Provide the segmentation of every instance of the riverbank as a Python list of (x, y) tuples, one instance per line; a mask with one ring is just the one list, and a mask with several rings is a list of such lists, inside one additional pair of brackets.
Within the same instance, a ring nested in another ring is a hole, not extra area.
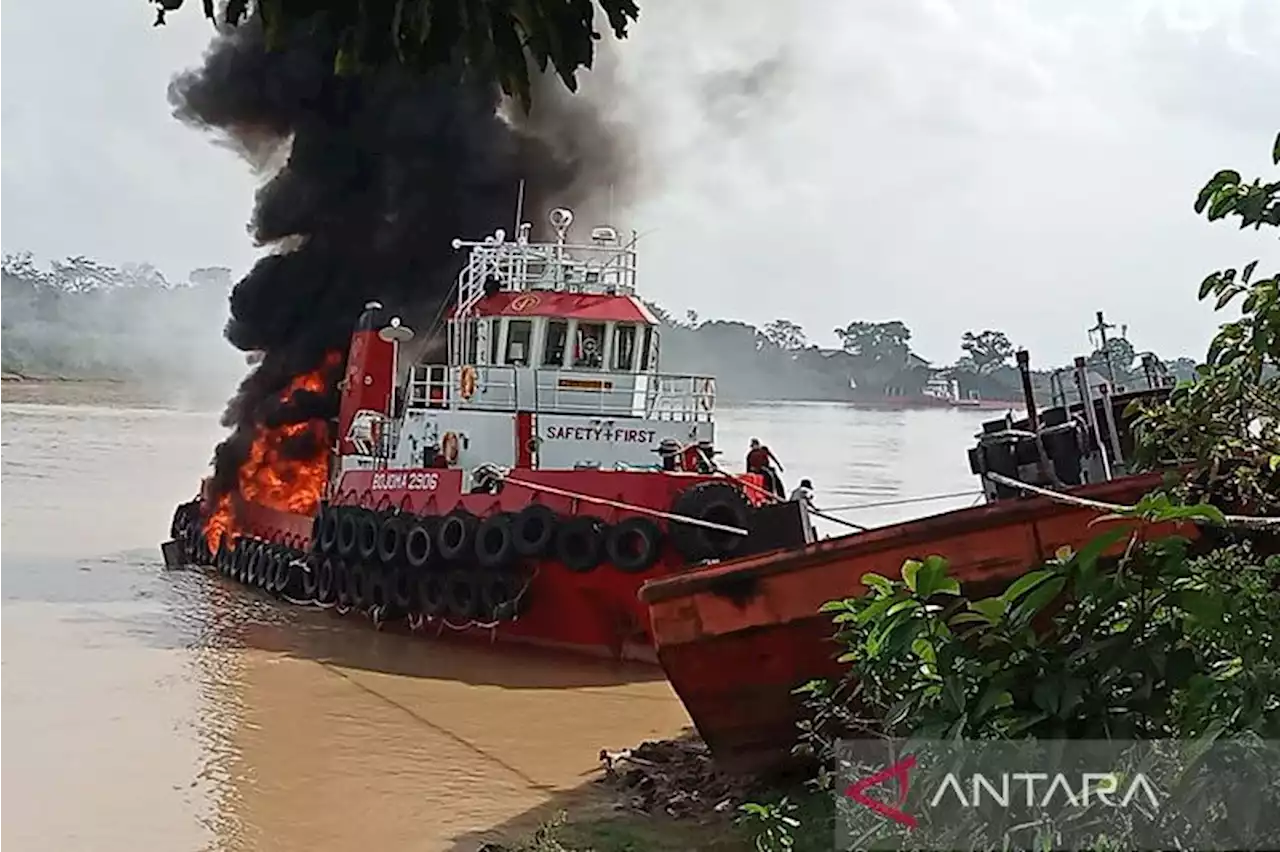
[(5, 372), (0, 375), (0, 398), (4, 403), (143, 408), (168, 408), (192, 410), (218, 410), (229, 395), (230, 389), (192, 386), (178, 387), (168, 384), (149, 384), (132, 379), (105, 377), (89, 377), (34, 375)]
[(704, 744), (691, 732), (675, 739), (647, 742), (619, 752), (600, 751), (601, 773), (575, 800), (551, 804), (534, 814), (525, 814), (518, 823), (526, 826), (532, 816), (539, 824), (511, 841), (508, 831), (499, 830), (500, 840), (481, 844), (478, 852), (684, 852), (690, 849), (730, 852), (784, 848), (776, 843), (760, 847), (756, 838), (768, 827), (777, 828), (776, 820), (746, 813), (741, 805), (755, 802), (795, 822), (787, 826), (788, 848), (801, 852), (824, 850), (830, 847), (832, 813), (829, 796), (805, 787), (770, 788), (743, 777), (718, 773)]

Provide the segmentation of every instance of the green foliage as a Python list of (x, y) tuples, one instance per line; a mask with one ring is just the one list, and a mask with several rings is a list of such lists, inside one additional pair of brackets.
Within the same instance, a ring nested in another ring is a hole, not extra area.
[[(904, 562), (900, 579), (866, 574), (867, 595), (827, 603), (850, 676), (840, 683), (815, 682), (800, 688), (816, 713), (805, 727), (806, 747), (825, 754), (833, 737), (854, 731), (913, 738), (1188, 738), (1249, 731), (1268, 738), (1280, 733), (1280, 557), (1263, 558), (1244, 544), (1194, 556), (1185, 537), (1145, 542), (1126, 524), (1099, 536), (1075, 553), (1063, 548), (1052, 561), (1018, 578), (1000, 595), (978, 599), (966, 597), (941, 556)], [(1154, 497), (1136, 513), (1153, 521), (1220, 518), (1214, 507), (1179, 507)], [(1122, 557), (1105, 557), (1127, 541)]]
[(962, 337), (961, 348), (970, 358), (975, 371), (980, 374), (985, 375), (1007, 365), (1014, 353), (1014, 347), (1003, 332), (992, 330), (986, 330), (979, 333), (965, 332)]
[[(541, 72), (553, 68), (570, 91), (576, 90), (576, 71), (591, 67), (599, 34), (595, 27), (595, 7), (599, 4), (614, 35), (621, 40), (640, 12), (634, 0), (366, 0), (330, 0), (321, 3), (292, 0), (229, 0), (218, 15), (213, 0), (203, 0), (204, 15), (228, 26), (239, 26), (255, 15), (260, 17), (270, 46), (280, 33), (299, 25), (332, 27), (341, 45), (334, 62), (335, 73), (344, 74), (363, 68), (398, 64), (424, 71), (461, 60), (492, 79), (527, 109), (531, 100), (530, 62)], [(164, 24), (166, 13), (181, 8), (184, 0), (151, 0), (157, 7), (156, 25)]]
[[(1280, 272), (1260, 276), (1256, 258), (1242, 267), (1216, 271), (1204, 278), (1199, 291), (1200, 300), (1213, 299), (1215, 311), (1239, 305), (1240, 317), (1224, 323), (1210, 345), (1204, 364), (1198, 368), (1196, 380), (1179, 385), (1164, 403), (1136, 407), (1137, 463), (1149, 469), (1189, 463), (1194, 470), (1184, 486), (1183, 495), (1197, 500), (1204, 495), (1243, 511), (1269, 515), (1280, 508), (1280, 357)], [(1223, 169), (1200, 190), (1194, 209), (1212, 221), (1237, 217), (1242, 228), (1280, 227), (1280, 181), (1243, 183), (1239, 172)], [(1273, 162), (1280, 166), (1280, 134), (1273, 150)]]
[(739, 822), (751, 832), (754, 848), (759, 852), (781, 852), (792, 849), (795, 845), (795, 832), (802, 824), (793, 814), (797, 807), (785, 796), (775, 803), (765, 803), (747, 802), (739, 806), (740, 813)]

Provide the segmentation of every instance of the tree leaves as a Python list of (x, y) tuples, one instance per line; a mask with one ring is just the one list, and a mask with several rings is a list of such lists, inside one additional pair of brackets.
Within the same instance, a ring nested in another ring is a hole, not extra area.
[[(304, 24), (331, 26), (340, 46), (334, 61), (335, 74), (350, 74), (395, 63), (423, 72), (461, 60), (480, 75), (489, 78), (527, 110), (532, 102), (530, 63), (541, 72), (552, 66), (569, 91), (576, 91), (578, 69), (591, 68), (600, 34), (595, 28), (595, 6), (600, 6), (616, 39), (626, 38), (628, 25), (638, 19), (639, 9), (634, 0), (376, 0), (299, 3), (288, 0), (228, 0), (220, 22), (231, 27), (243, 24), (255, 12), (260, 15), (270, 44), (274, 43), (273, 34)], [(157, 7), (157, 25), (164, 24), (166, 13), (180, 9), (183, 0), (151, 0)], [(212, 0), (203, 0), (203, 13), (212, 20), (217, 17)]]

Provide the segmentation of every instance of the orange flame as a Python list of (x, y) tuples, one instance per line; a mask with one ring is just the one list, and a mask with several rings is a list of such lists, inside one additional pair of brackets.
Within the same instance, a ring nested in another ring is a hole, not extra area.
[[(307, 515), (314, 514), (325, 490), (330, 452), (328, 423), (320, 418), (272, 428), (259, 426), (248, 456), (239, 469), (235, 501), (231, 493), (221, 495), (205, 526), (206, 539), (212, 553), (217, 553), (224, 537), (237, 533), (236, 502), (245, 501), (291, 513)], [(325, 391), (326, 373), (342, 356), (331, 352), (323, 366), (312, 372), (296, 376), (279, 397), (286, 402), (299, 390), (321, 392)], [(285, 456), (282, 446), (286, 441), (300, 436), (311, 431), (321, 451), (311, 459), (295, 459)]]

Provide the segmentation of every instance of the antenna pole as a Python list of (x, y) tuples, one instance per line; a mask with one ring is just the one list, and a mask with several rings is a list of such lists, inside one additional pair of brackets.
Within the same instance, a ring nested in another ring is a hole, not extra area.
[(1107, 329), (1116, 327), (1114, 325), (1105, 323), (1102, 310), (1096, 312), (1097, 325), (1089, 331), (1099, 333), (1100, 349), (1104, 357), (1112, 387), (1115, 387), (1117, 383), (1115, 369), (1108, 346), (1108, 341), (1106, 333)]
[(524, 197), (525, 191), (525, 179), (519, 181), (515, 220), (515, 224), (514, 233), (518, 239), (522, 222)]

